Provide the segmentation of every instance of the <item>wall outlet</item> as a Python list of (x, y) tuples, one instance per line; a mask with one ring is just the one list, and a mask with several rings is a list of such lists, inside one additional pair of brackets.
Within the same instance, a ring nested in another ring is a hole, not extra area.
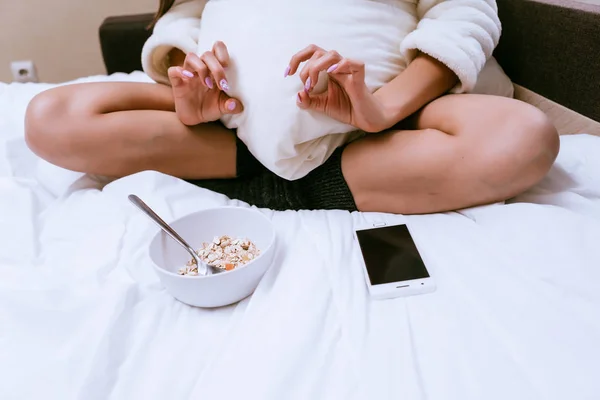
[(37, 83), (38, 81), (37, 70), (36, 72), (35, 64), (30, 60), (25, 61), (16, 61), (11, 63), (11, 69), (14, 82), (26, 83), (30, 82)]

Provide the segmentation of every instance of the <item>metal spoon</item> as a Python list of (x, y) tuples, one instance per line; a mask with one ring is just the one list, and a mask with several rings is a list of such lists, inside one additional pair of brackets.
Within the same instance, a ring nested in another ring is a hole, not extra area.
[[(223, 271), (222, 269), (206, 263), (200, 259), (192, 247), (174, 230), (162, 219), (145, 203), (136, 195), (129, 195), (128, 199), (138, 208), (151, 219), (166, 233), (186, 250), (194, 259), (198, 268), (199, 274), (204, 276), (219, 273)], [(204, 267), (202, 273), (200, 266)]]

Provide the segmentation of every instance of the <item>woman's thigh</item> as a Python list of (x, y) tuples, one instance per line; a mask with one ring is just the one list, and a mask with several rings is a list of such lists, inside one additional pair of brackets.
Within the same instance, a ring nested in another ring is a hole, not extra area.
[(507, 199), (516, 195), (534, 185), (545, 176), (558, 154), (559, 142), (557, 132), (542, 112), (530, 105), (513, 99), (481, 95), (447, 95), (432, 102), (406, 122), (409, 129), (395, 130), (379, 134), (372, 134), (347, 146), (343, 154), (342, 165), (344, 176), (353, 194), (359, 210), (410, 214), (448, 211)]

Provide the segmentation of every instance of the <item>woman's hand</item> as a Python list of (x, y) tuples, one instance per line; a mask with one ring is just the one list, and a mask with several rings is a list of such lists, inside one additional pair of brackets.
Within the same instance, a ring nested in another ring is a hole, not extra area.
[[(382, 105), (374, 95), (370, 93), (365, 83), (365, 68), (364, 63), (344, 58), (335, 51), (326, 51), (316, 45), (311, 45), (294, 55), (286, 72), (286, 76), (295, 74), (302, 62), (306, 62), (300, 73), (300, 78), (304, 84), (304, 90), (297, 94), (297, 103), (300, 108), (314, 110), (325, 114), (332, 118), (367, 132), (379, 132), (393, 125), (386, 116)], [(326, 71), (329, 77), (328, 86), (325, 92), (317, 94), (312, 93), (317, 83), (319, 72)]]
[(176, 112), (182, 123), (189, 126), (217, 120), (225, 114), (237, 114), (243, 111), (243, 106), (239, 100), (231, 98), (226, 94), (229, 88), (226, 78), (225, 69), (229, 62), (229, 56), (226, 46), (221, 42), (216, 42), (212, 50), (200, 56), (192, 53), (188, 54), (182, 66), (174, 66), (168, 69), (168, 75), (172, 86)]

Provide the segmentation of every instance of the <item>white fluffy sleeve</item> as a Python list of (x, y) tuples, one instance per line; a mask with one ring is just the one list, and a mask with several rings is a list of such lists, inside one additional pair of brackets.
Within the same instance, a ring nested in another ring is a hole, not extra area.
[(186, 53), (197, 51), (197, 45), (198, 41), (201, 15), (208, 0), (181, 0), (159, 20), (154, 28), (153, 33), (143, 47), (142, 56), (142, 64), (144, 71), (153, 79), (158, 82), (168, 84), (168, 80), (167, 71), (170, 65), (169, 64), (167, 55), (173, 48), (177, 48)]
[(453, 89), (453, 93), (468, 92), (474, 88), (479, 74), (498, 43), (501, 32), (501, 24), (498, 16), (496, 0), (418, 0), (418, 16), (420, 20), (416, 29), (405, 38), (401, 45), (401, 52), (411, 60), (414, 56), (414, 50), (418, 50), (429, 55), (443, 63), (456, 73), (461, 83)]

